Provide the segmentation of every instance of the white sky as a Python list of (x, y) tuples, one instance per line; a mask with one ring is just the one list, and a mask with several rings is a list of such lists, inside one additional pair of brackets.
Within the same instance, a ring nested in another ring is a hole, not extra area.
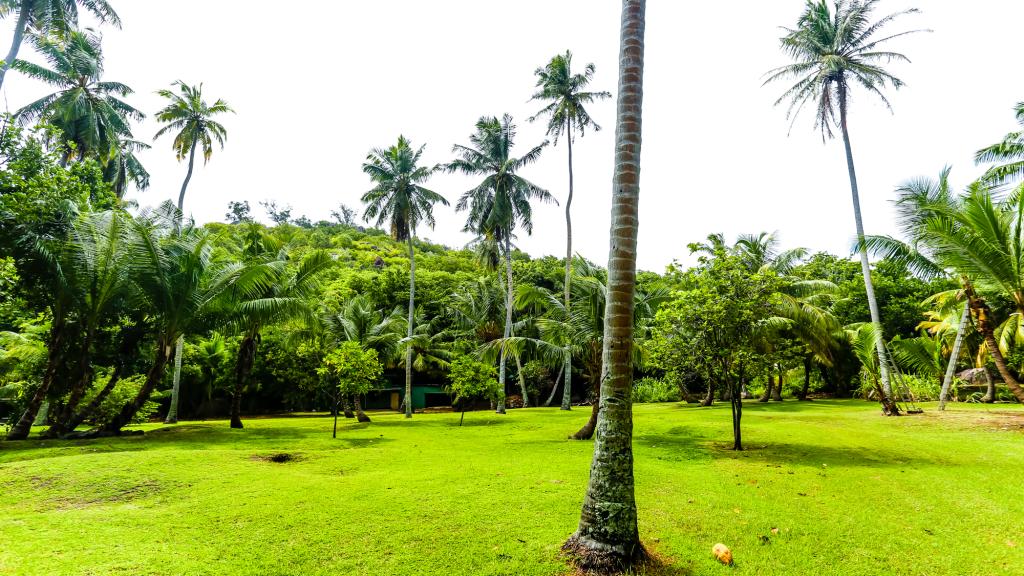
[[(519, 153), (544, 139), (543, 126), (525, 121), (541, 104), (527, 101), (534, 87), (533, 71), (557, 53), (571, 48), (577, 68), (594, 61), (598, 70), (593, 89), (615, 91), (620, 3), (614, 0), (519, 0), (512, 2), (469, 0), (376, 0), (369, 2), (314, 0), (112, 0), (124, 23), (123, 30), (103, 27), (107, 79), (125, 82), (137, 91), (128, 101), (151, 116), (163, 103), (154, 93), (176, 79), (203, 84), (207, 99), (225, 98), (239, 113), (223, 119), (230, 137), (207, 166), (197, 165), (185, 206), (200, 221), (222, 220), (229, 200), (248, 200), (261, 218), (260, 200), (273, 199), (314, 220), (327, 218), (340, 201), (357, 208), (360, 195), (371, 186), (359, 167), (370, 147), (391, 145), (400, 133), (426, 146), (427, 163), (450, 161), (452, 144), (466, 143), (478, 116), (512, 113), (519, 124)], [(648, 3), (639, 266), (657, 272), (675, 258), (690, 262), (686, 245), (710, 234), (778, 231), (785, 245), (848, 254), (854, 230), (845, 161), (839, 140), (824, 145), (806, 116), (789, 135), (784, 108), (772, 108), (784, 85), (761, 87), (761, 74), (787, 61), (778, 48), (779, 26), (794, 24), (804, 0), (652, 1)], [(981, 172), (972, 163), (973, 150), (994, 142), (1015, 127), (1011, 106), (1024, 98), (1024, 76), (1019, 71), (1019, 40), (1024, 4), (1016, 0), (928, 1), (886, 0), (878, 15), (917, 4), (924, 13), (899, 20), (890, 29), (931, 28), (935, 33), (914, 35), (891, 44), (914, 62), (892, 67), (908, 86), (891, 95), (895, 116), (867, 97), (853, 99), (851, 130), (868, 234), (894, 231), (890, 201), (895, 185), (911, 177), (936, 174), (946, 164), (954, 165), (953, 180), (962, 185)], [(575, 248), (600, 264), (606, 260), (612, 171), (614, 99), (589, 109), (605, 130), (588, 134), (576, 147)], [(145, 206), (176, 197), (186, 168), (175, 161), (168, 137), (140, 156), (153, 177), (149, 192), (129, 195)], [(552, 205), (536, 208), (534, 236), (521, 235), (519, 245), (533, 255), (564, 254), (563, 209)], [(564, 199), (567, 186), (564, 142), (522, 174)], [(420, 235), (453, 246), (464, 245), (463, 215), (439, 207), (437, 229)], [(47, 92), (44, 86), (11, 72), (3, 94), (11, 111)], [(474, 181), (458, 175), (438, 175), (430, 185), (453, 203)], [(159, 127), (149, 118), (134, 133), (148, 141)], [(6, 53), (13, 20), (8, 18), (0, 47)], [(26, 45), (21, 57), (38, 59)]]

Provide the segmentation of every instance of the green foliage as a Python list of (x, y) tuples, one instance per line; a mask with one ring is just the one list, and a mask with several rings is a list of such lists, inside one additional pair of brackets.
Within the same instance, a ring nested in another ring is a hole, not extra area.
[(496, 368), (491, 364), (485, 364), (468, 355), (458, 355), (451, 361), (449, 369), (449, 383), (448, 388), (455, 402), (459, 402), (476, 399), (497, 399), (499, 394)]
[(663, 379), (648, 377), (644, 377), (633, 382), (632, 402), (638, 404), (668, 402), (677, 402), (682, 399), (679, 387), (674, 385)]
[[(96, 410), (86, 421), (87, 424), (98, 426), (102, 425), (113, 419), (125, 404), (136, 396), (145, 383), (146, 374), (136, 374), (119, 380), (113, 389)], [(131, 423), (136, 424), (147, 422), (159, 409), (159, 405), (154, 399), (159, 399), (164, 395), (157, 393), (145, 402), (132, 418)], [(85, 397), (82, 405), (88, 405), (95, 393), (99, 391), (111, 376), (107, 374), (105, 378), (98, 378), (92, 393)]]
[(380, 380), (382, 369), (375, 350), (371, 349), (364, 350), (358, 342), (348, 341), (340, 344), (325, 355), (321, 366), (318, 370), (318, 374), (325, 378), (329, 378), (336, 382), (340, 393), (348, 395), (360, 395), (365, 394)]

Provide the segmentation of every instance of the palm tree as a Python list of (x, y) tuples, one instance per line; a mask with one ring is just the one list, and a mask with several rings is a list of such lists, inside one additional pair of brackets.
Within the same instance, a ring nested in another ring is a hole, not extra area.
[(87, 31), (72, 31), (61, 41), (43, 39), (39, 41), (38, 48), (50, 67), (19, 60), (13, 63), (15, 70), (54, 87), (58, 90), (29, 104), (16, 112), (15, 116), (22, 122), (41, 120), (60, 129), (61, 142), (67, 146), (63, 159), (65, 163), (73, 159), (97, 158), (104, 165), (118, 146), (122, 138), (131, 138), (130, 120), (141, 121), (145, 115), (120, 99), (133, 93), (132, 89), (118, 82), (102, 81), (103, 57), (98, 36)]
[(286, 251), (271, 254), (265, 253), (258, 255), (247, 263), (247, 268), (242, 274), (243, 278), (253, 277), (259, 288), (253, 289), (248, 282), (241, 282), (235, 288), (232, 298), (234, 304), (229, 325), (242, 336), (236, 360), (235, 378), (230, 415), (230, 427), (240, 429), (244, 427), (240, 417), (241, 397), (247, 385), (255, 359), (263, 328), (295, 318), (309, 318), (313, 313), (311, 302), (318, 292), (320, 276), (335, 263), (327, 252), (317, 251), (309, 254), (296, 266), (291, 266)]
[(117, 14), (106, 0), (8, 0), (0, 8), (0, 18), (16, 10), (17, 18), (11, 47), (5, 60), (0, 65), (0, 88), (2, 88), (6, 72), (17, 60), (26, 32), (39, 37), (68, 35), (78, 28), (78, 9), (79, 5), (88, 11), (101, 23), (110, 23), (119, 28), (121, 23)]
[(985, 181), (997, 184), (1024, 177), (1024, 101), (1015, 105), (1015, 117), (1023, 130), (1008, 133), (1001, 142), (978, 151), (975, 158), (977, 163), (1003, 163), (989, 168), (983, 177)]
[(144, 191), (148, 189), (150, 184), (150, 175), (134, 153), (151, 148), (149, 144), (128, 138), (121, 138), (116, 145), (104, 169), (104, 179), (111, 184), (119, 199), (123, 199), (130, 183), (139, 191)]
[[(894, 61), (909, 61), (903, 54), (878, 49), (887, 41), (916, 31), (903, 32), (877, 38), (877, 33), (899, 16), (918, 12), (915, 8), (891, 14), (872, 23), (871, 16), (878, 0), (836, 0), (834, 6), (827, 0), (808, 0), (805, 9), (794, 29), (787, 28), (781, 43), (783, 51), (793, 59), (794, 63), (769, 71), (765, 83), (789, 79), (798, 79), (776, 102), (790, 101), (788, 115), (795, 117), (809, 103), (816, 108), (816, 127), (822, 131), (823, 139), (832, 137), (834, 124), (840, 128), (844, 144), (852, 195), (857, 239), (862, 244), (865, 237), (860, 208), (859, 193), (848, 128), (848, 105), (851, 85), (859, 85), (867, 92), (877, 96), (891, 110), (888, 100), (882, 91), (887, 86), (897, 89), (904, 85), (901, 80), (882, 68), (882, 64)], [(881, 332), (880, 313), (871, 278), (867, 250), (861, 247), (860, 256), (871, 319), (880, 335), (877, 339), (882, 392), (880, 399), (887, 414), (898, 415), (892, 396), (885, 349)]]
[(588, 485), (577, 530), (563, 546), (584, 570), (628, 568), (646, 556), (639, 539), (633, 475), (632, 432), (632, 345), (634, 321), (633, 313), (636, 269), (644, 52), (646, 0), (623, 0), (620, 41), (615, 167), (613, 183), (607, 298), (603, 346), (604, 369), (601, 386), (599, 418)]
[[(397, 144), (387, 149), (375, 149), (370, 152), (362, 168), (375, 184), (374, 188), (363, 195), (361, 201), (367, 205), (363, 217), (368, 220), (375, 218), (378, 226), (389, 224), (392, 237), (397, 241), (407, 243), (410, 263), (407, 338), (411, 340), (414, 334), (415, 292), (415, 261), (414, 240), (417, 227), (422, 224), (434, 228), (433, 207), (437, 202), (447, 206), (448, 202), (444, 197), (422, 186), (439, 167), (424, 167), (418, 165), (425, 146), (414, 150), (410, 142), (400, 135)], [(412, 399), (413, 348), (407, 344), (405, 365), (406, 369), (406, 399)], [(412, 418), (412, 403), (407, 400), (405, 408), (405, 418)]]
[[(470, 146), (455, 145), (452, 151), (460, 156), (445, 166), (446, 171), (485, 177), (477, 186), (463, 194), (456, 206), (456, 211), (468, 211), (467, 220), (464, 230), (494, 240), (502, 250), (505, 262), (506, 296), (504, 338), (511, 337), (514, 287), (511, 262), (512, 238), (517, 227), (521, 226), (528, 234), (532, 233), (532, 200), (555, 202), (551, 194), (518, 174), (521, 169), (537, 160), (546, 145), (547, 140), (519, 158), (511, 156), (517, 128), (507, 113), (501, 120), (495, 117), (481, 117), (476, 124), (476, 132), (470, 136)], [(505, 413), (506, 358), (502, 353), (499, 370), (499, 393), (497, 413)]]
[[(574, 190), (572, 145), (577, 132), (582, 137), (588, 127), (597, 132), (601, 128), (590, 116), (584, 105), (612, 97), (608, 91), (590, 92), (584, 91), (592, 80), (596, 69), (593, 63), (587, 64), (583, 73), (572, 73), (572, 53), (568, 50), (563, 54), (555, 55), (547, 65), (536, 70), (538, 92), (533, 95), (532, 100), (541, 100), (549, 103), (529, 121), (533, 122), (543, 116), (548, 117), (547, 134), (552, 137), (556, 145), (562, 133), (566, 135), (569, 183), (565, 208), (567, 241), (566, 248), (564, 286), (564, 300), (566, 311), (571, 310), (572, 231), (571, 208)], [(567, 354), (564, 363), (564, 374), (565, 382), (561, 410), (571, 410), (571, 357)]]
[(157, 121), (167, 124), (157, 132), (154, 139), (172, 131), (176, 131), (172, 146), (179, 162), (188, 157), (188, 170), (182, 185), (177, 204), (179, 212), (183, 212), (183, 204), (186, 191), (193, 172), (196, 147), (202, 145), (204, 163), (208, 162), (212, 156), (214, 139), (223, 148), (227, 136), (226, 129), (212, 117), (222, 114), (234, 112), (224, 100), (218, 99), (210, 106), (203, 98), (202, 91), (203, 85), (191, 86), (179, 80), (173, 83), (171, 87), (177, 87), (180, 94), (168, 89), (158, 91), (159, 95), (169, 100), (168, 104), (156, 114)]

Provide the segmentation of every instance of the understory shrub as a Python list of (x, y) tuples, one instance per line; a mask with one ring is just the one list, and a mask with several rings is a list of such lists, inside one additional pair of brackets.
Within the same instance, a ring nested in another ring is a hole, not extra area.
[[(101, 425), (112, 419), (128, 401), (135, 397), (145, 382), (146, 374), (137, 374), (120, 380), (94, 413), (90, 416), (86, 423), (90, 425)], [(159, 409), (158, 401), (165, 396), (166, 392), (154, 391), (149, 400), (141, 407), (132, 420), (132, 423), (144, 423)], [(102, 386), (106, 382), (102, 381), (97, 383), (92, 392), (83, 401), (82, 405), (87, 405), (91, 398)]]
[(642, 403), (677, 402), (681, 400), (681, 395), (679, 389), (668, 382), (658, 378), (645, 377), (634, 382), (633, 391), (633, 403)]

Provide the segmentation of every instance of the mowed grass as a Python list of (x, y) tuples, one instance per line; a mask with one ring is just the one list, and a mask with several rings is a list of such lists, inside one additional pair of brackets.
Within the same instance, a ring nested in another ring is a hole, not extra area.
[[(592, 444), (565, 439), (587, 418), (587, 410), (527, 409), (501, 416), (471, 412), (460, 429), (457, 414), (402, 415), (377, 413), (369, 426), (342, 421), (336, 441), (330, 438), (330, 417), (248, 419), (244, 430), (230, 430), (224, 421), (145, 426), (146, 436), (79, 442), (34, 440), (0, 445), (0, 575), (556, 575), (569, 573), (558, 547), (575, 528), (588, 474)], [(1018, 406), (956, 406), (942, 415), (928, 405), (926, 415), (892, 419), (878, 416), (876, 405), (853, 401), (747, 405), (744, 421), (747, 452), (730, 452), (729, 408), (666, 404), (635, 406), (636, 481), (641, 536), (667, 565), (658, 574), (849, 575), (1024, 574), (1024, 411)], [(717, 541), (732, 547), (735, 567), (717, 565), (709, 551)], [(283, 452), (294, 460), (278, 464), (265, 458)]]

